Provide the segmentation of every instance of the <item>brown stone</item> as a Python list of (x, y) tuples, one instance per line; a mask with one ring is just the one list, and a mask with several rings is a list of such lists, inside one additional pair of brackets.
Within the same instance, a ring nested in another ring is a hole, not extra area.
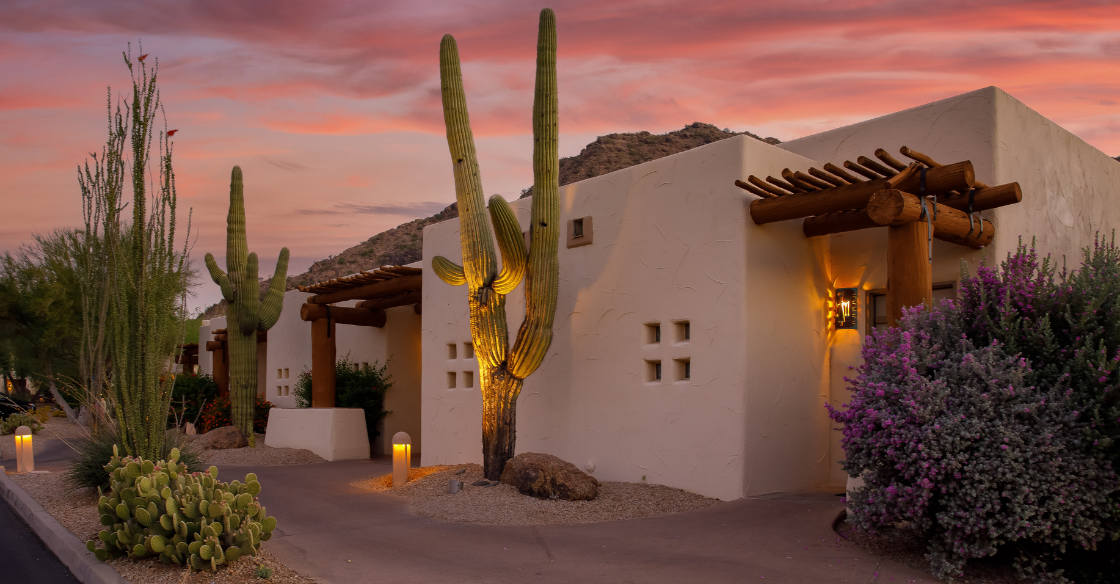
[(551, 455), (540, 453), (522, 453), (507, 461), (501, 477), (501, 482), (515, 487), (523, 494), (545, 499), (580, 500), (591, 500), (597, 497), (599, 484), (597, 480), (579, 469), (573, 464)]
[(227, 449), (240, 448), (248, 446), (248, 440), (235, 426), (227, 426), (215, 429), (203, 435), (202, 438), (206, 448), (215, 449)]

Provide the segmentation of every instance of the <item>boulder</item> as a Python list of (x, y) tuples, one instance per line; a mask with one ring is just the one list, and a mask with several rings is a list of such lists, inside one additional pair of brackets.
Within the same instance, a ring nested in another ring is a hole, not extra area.
[(203, 435), (201, 439), (204, 447), (212, 449), (227, 449), (240, 448), (248, 446), (248, 439), (235, 426), (225, 426), (213, 430)]
[(545, 499), (580, 500), (591, 500), (597, 497), (599, 484), (597, 480), (579, 469), (573, 464), (551, 455), (540, 453), (522, 453), (507, 461), (501, 477), (501, 482), (515, 487), (523, 494)]

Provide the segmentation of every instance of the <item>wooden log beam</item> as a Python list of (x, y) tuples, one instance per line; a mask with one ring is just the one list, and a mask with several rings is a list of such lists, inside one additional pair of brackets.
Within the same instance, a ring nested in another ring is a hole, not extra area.
[(863, 179), (854, 176), (843, 169), (831, 163), (826, 163), (824, 166), (824, 170), (852, 184), (863, 182)]
[(809, 183), (802, 182), (796, 177), (794, 172), (788, 168), (786, 168), (781, 171), (782, 175), (786, 180), (802, 189), (805, 192), (815, 192), (821, 189)]
[[(933, 159), (926, 154), (913, 150), (906, 146), (900, 148), (900, 153), (907, 157), (924, 164), (932, 168), (937, 168), (943, 166), (943, 165)], [(977, 188), (986, 189), (990, 187), (983, 182), (976, 180), (973, 185)]]
[(806, 218), (803, 223), (803, 230), (806, 236), (812, 237), (852, 231), (883, 226), (870, 219), (866, 209), (860, 209), (833, 213)]
[(382, 310), (378, 309), (354, 308), (305, 303), (300, 307), (300, 320), (312, 322), (323, 319), (329, 319), (339, 324), (374, 327), (379, 328), (383, 327), (387, 320), (386, 313)]
[(312, 321), (312, 400), (311, 407), (324, 408), (336, 407), (336, 321), (323, 318)]
[(753, 175), (748, 177), (748, 181), (756, 187), (776, 196), (783, 196), (787, 194), (784, 190), (779, 189), (760, 179)]
[(875, 151), (875, 156), (897, 171), (901, 171), (905, 169), (907, 165), (899, 161), (889, 154), (886, 150), (880, 148)]
[[(229, 396), (229, 365), (225, 343), (213, 341), (207, 341), (207, 349), (213, 351), (212, 360), (212, 376), (218, 387), (218, 396)], [(211, 350), (211, 343), (215, 343), (219, 346)]]
[(833, 186), (842, 186), (850, 183), (849, 181), (843, 180), (830, 174), (815, 168), (811, 167), (808, 172), (812, 176), (829, 183)]
[[(1018, 182), (978, 189), (973, 196), (973, 212), (981, 211), (1018, 203), (1022, 200), (1022, 192)], [(963, 211), (968, 211), (969, 196), (967, 191), (961, 193), (939, 196), (938, 201), (939, 205), (945, 205)]]
[(881, 175), (888, 177), (892, 177), (899, 172), (883, 165), (876, 161), (865, 156), (859, 156), (857, 159), (857, 163), (864, 167), (869, 169)]
[(214, 351), (218, 351), (223, 349), (224, 343), (220, 341), (215, 340), (213, 341), (207, 341), (205, 344), (205, 349), (212, 352)]
[[(994, 235), (994, 227), (990, 222), (975, 216), (971, 224), (967, 213), (943, 205), (938, 205), (932, 224), (936, 238), (978, 249), (990, 243)], [(898, 190), (883, 190), (872, 196), (866, 209), (869, 219), (880, 225), (899, 226), (913, 222), (926, 224), (926, 220), (922, 215), (921, 200), (915, 195)], [(933, 213), (933, 204), (927, 201), (926, 208)]]
[(734, 184), (740, 188), (748, 191), (757, 196), (764, 198), (769, 198), (777, 196), (757, 188), (749, 183), (736, 179)]
[(360, 309), (379, 310), (401, 306), (419, 304), (422, 300), (422, 291), (416, 290), (398, 295), (381, 299), (362, 301), (355, 306)]
[[(221, 329), (221, 331), (214, 335), (214, 340), (222, 342), (228, 342), (228, 334), (225, 329)], [(257, 343), (263, 343), (267, 342), (267, 331), (257, 331)]]
[(912, 222), (897, 226), (888, 227), (888, 287), (887, 302), (889, 322), (891, 326), (897, 326), (903, 308), (921, 305), (928, 307), (932, 305), (932, 266), (928, 259), (927, 225), (919, 222)]
[(789, 192), (796, 193), (805, 192), (804, 190), (782, 180), (772, 176), (767, 176), (766, 181), (772, 185)]
[[(752, 201), (750, 207), (751, 216), (756, 225), (866, 207), (869, 199), (876, 192), (892, 186), (886, 177), (874, 180), (837, 187), (818, 192), (789, 195)], [(964, 161), (958, 163), (928, 170), (926, 174), (926, 194), (938, 194), (954, 190), (963, 190), (971, 187), (975, 179), (971, 162)], [(902, 178), (893, 188), (912, 192), (917, 190), (919, 179), (918, 173), (912, 173)]]
[(422, 288), (422, 274), (402, 276), (398, 278), (371, 283), (344, 290), (320, 294), (308, 298), (307, 302), (314, 304), (331, 304), (343, 301), (383, 296), (399, 292), (418, 289)]

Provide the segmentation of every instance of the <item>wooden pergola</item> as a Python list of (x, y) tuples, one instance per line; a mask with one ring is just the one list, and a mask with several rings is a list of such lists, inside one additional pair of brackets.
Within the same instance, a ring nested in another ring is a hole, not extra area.
[(198, 343), (188, 343), (179, 346), (180, 354), (176, 356), (175, 362), (181, 365), (183, 374), (194, 374), (196, 368), (199, 362), (199, 347)]
[(1017, 182), (992, 187), (976, 179), (972, 163), (967, 161), (944, 165), (904, 145), (899, 152), (914, 162), (906, 165), (881, 148), (875, 151), (875, 160), (861, 155), (856, 162), (845, 161), (842, 168), (831, 163), (802, 172), (783, 169), (781, 178), (767, 176), (764, 180), (751, 174), (746, 181), (736, 180), (734, 184), (761, 198), (751, 202), (750, 212), (755, 224), (761, 224), (802, 218), (805, 236), (818, 236), (878, 227), (888, 227), (888, 286), (887, 301), (890, 324), (895, 325), (902, 314), (903, 307), (932, 304), (932, 238), (977, 249), (990, 243), (995, 233), (994, 225), (978, 216), (978, 212), (1020, 202), (1023, 195)]
[[(335, 407), (336, 353), (335, 325), (339, 324), (382, 328), (387, 322), (386, 309), (401, 306), (413, 305), (415, 313), (421, 314), (422, 288), (422, 269), (400, 266), (391, 266), (333, 279), (313, 285), (298, 287), (301, 292), (314, 294), (301, 306), (300, 315), (302, 320), (312, 322), (312, 407)], [(361, 300), (353, 308), (336, 306), (332, 304), (352, 300)]]

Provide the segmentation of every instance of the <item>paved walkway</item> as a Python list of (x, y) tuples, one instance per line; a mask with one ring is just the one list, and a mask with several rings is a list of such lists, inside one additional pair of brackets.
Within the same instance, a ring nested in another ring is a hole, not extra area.
[(645, 584), (699, 582), (710, 584), (762, 581), (784, 583), (876, 583), (931, 582), (929, 576), (870, 554), (837, 537), (830, 524), (843, 508), (839, 497), (821, 494), (768, 496), (735, 501), (695, 511), (654, 518), (571, 526), (487, 526), (459, 523), (443, 523), (408, 513), (405, 498), (382, 493), (371, 493), (348, 486), (352, 481), (390, 473), (388, 460), (334, 462), (294, 467), (222, 468), (222, 480), (242, 479), (246, 472), (256, 472), (262, 484), (261, 500), (278, 520), (277, 532), (265, 546), (289, 567), (329, 584), (366, 583), (373, 581), (408, 583), (615, 583), (638, 582)]
[(69, 571), (20, 517), (12, 509), (5, 499), (0, 498), (0, 562), (0, 581), (16, 583), (55, 584), (74, 584), (78, 582)]

